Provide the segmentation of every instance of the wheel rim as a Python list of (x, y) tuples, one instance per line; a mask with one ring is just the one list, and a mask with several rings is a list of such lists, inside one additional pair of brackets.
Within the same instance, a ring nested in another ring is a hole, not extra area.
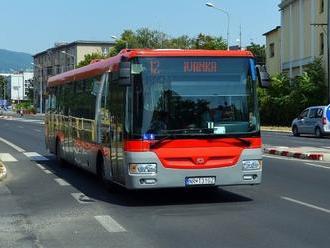
[(296, 135), (298, 134), (298, 130), (296, 126), (294, 126), (293, 129), (293, 134)]

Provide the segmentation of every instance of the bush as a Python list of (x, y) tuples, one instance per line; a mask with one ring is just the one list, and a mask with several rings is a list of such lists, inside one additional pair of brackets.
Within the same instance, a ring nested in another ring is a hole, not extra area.
[(36, 114), (36, 111), (31, 102), (22, 102), (16, 105), (16, 110), (18, 111), (22, 109), (24, 114)]
[(272, 86), (268, 89), (258, 89), (260, 112), (262, 125), (289, 126), (294, 118), (303, 110), (307, 107), (315, 105), (325, 105), (327, 101), (326, 100), (327, 90), (325, 84), (325, 73), (320, 59), (318, 59), (308, 66), (303, 74), (291, 80), (284, 74), (280, 74), (272, 78)]

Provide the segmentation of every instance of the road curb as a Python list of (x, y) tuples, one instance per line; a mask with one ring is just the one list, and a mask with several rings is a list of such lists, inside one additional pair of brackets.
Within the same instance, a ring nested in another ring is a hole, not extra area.
[(293, 132), (289, 130), (285, 130), (273, 129), (261, 128), (261, 131), (264, 132), (270, 132), (285, 133), (291, 133)]
[(299, 152), (287, 150), (280, 149), (274, 148), (264, 148), (263, 150), (265, 154), (275, 155), (279, 156), (290, 157), (294, 158), (310, 160), (325, 161), (330, 161), (329, 156), (327, 156), (323, 153), (319, 153)]
[(3, 163), (2, 162), (1, 160), (0, 162), (0, 181), (4, 179), (7, 175), (7, 170)]

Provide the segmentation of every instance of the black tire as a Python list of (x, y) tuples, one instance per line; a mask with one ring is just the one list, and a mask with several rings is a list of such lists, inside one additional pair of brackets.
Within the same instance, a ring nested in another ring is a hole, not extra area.
[(62, 157), (61, 154), (61, 143), (58, 139), (56, 142), (56, 158), (58, 162), (58, 163), (61, 167), (65, 167), (65, 162)]
[(105, 175), (104, 163), (102, 155), (99, 153), (97, 156), (96, 168), (97, 176), (102, 182), (104, 182), (106, 178)]
[(294, 136), (299, 137), (300, 135), (300, 133), (298, 131), (298, 127), (294, 125), (292, 128), (292, 132)]
[(323, 135), (320, 128), (318, 127), (316, 127), (315, 130), (315, 136), (319, 138), (321, 138)]
[(104, 165), (104, 161), (103, 157), (101, 153), (99, 153), (97, 157), (96, 171), (97, 175), (97, 176), (100, 181), (105, 187), (107, 190), (113, 193), (114, 193), (118, 192), (119, 186), (106, 178), (105, 170)]

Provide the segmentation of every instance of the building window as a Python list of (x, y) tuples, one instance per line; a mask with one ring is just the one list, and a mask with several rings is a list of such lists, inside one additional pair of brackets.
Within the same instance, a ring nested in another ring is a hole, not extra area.
[(324, 53), (324, 33), (320, 33), (320, 55), (323, 55)]
[(323, 13), (324, 11), (324, 0), (319, 0), (319, 13)]
[(275, 47), (274, 43), (271, 43), (269, 46), (269, 55), (271, 58), (275, 56)]

